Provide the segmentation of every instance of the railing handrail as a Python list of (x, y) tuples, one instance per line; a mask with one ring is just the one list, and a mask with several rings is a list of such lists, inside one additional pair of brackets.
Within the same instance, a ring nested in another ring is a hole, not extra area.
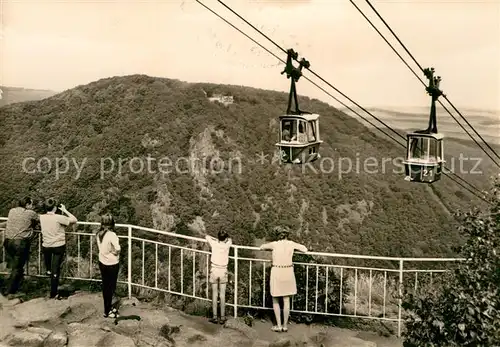
[[(393, 261), (397, 262), (401, 261), (408, 262), (446, 262), (463, 261), (466, 259), (460, 258), (425, 258), (403, 257), (396, 257), (376, 256), (349, 254), (333, 253), (310, 251), (303, 254), (322, 257), (345, 258), (371, 260)], [(119, 223), (114, 225), (121, 228), (132, 228), (138, 230), (184, 239), (192, 241), (202, 242), (207, 243), (206, 239), (198, 237), (186, 235), (145, 227), (129, 224), (123, 224)], [(237, 245), (233, 244), (232, 248), (237, 249), (241, 249), (257, 251), (266, 251), (254, 246)], [(99, 226), (100, 222), (94, 222), (78, 221), (77, 224), (82, 225)], [(7, 220), (7, 217), (0, 217), (0, 220)]]
[[(372, 271), (383, 271), (383, 319), (398, 322), (397, 336), (400, 337), (403, 324), (402, 291), (404, 284), (403, 278), (406, 273), (415, 272), (415, 292), (417, 289), (418, 273), (430, 273), (430, 279), (432, 284), (432, 274), (438, 272), (444, 273), (448, 270), (437, 270), (405, 269), (405, 262), (452, 262), (465, 260), (458, 258), (413, 258), (374, 256), (318, 252), (309, 252), (304, 254), (325, 258), (326, 257), (368, 260), (381, 260), (398, 262), (398, 267), (393, 269), (346, 265), (326, 264), (320, 264), (320, 260), (314, 263), (303, 263), (293, 262), (297, 265), (302, 265), (306, 267), (305, 306), (306, 310), (293, 312), (312, 313), (350, 317), (363, 317), (356, 314), (358, 279), (358, 270), (369, 271), (369, 292), (368, 296), (369, 318), (380, 319), (371, 315), (372, 293), (372, 279), (377, 278), (376, 274), (372, 277)], [(126, 229), (126, 234), (119, 233), (119, 237), (127, 240), (127, 280), (119, 283), (127, 283), (129, 299), (132, 295), (132, 287), (147, 288), (158, 291), (162, 291), (183, 296), (205, 300), (208, 296), (208, 276), (206, 280), (206, 298), (198, 297), (195, 290), (196, 276), (195, 266), (196, 253), (206, 254), (206, 277), (209, 273), (209, 252), (194, 247), (177, 245), (146, 238), (148, 233), (169, 236), (176, 239), (182, 239), (204, 243), (208, 241), (204, 238), (179, 234), (172, 232), (128, 224), (119, 224), (115, 227)], [(233, 244), (234, 254), (230, 257), (233, 261), (233, 304), (228, 304), (234, 308), (234, 317), (238, 316), (238, 307), (247, 307), (261, 309), (269, 309), (265, 306), (266, 286), (266, 279), (265, 264), (271, 260), (261, 259), (255, 254), (256, 258), (239, 257), (239, 250), (263, 251), (258, 247)], [(319, 267), (325, 267), (325, 292), (328, 293), (328, 276), (330, 268), (340, 268), (340, 295), (342, 299), (343, 278), (343, 268), (354, 270), (354, 316), (342, 312), (342, 302), (339, 312), (335, 314), (326, 310), (329, 295), (325, 295), (325, 312), (318, 312), (318, 293)], [(239, 278), (238, 274), (239, 262), (249, 260), (249, 285), (248, 292), (252, 293), (252, 262), (263, 262), (262, 306), (252, 306), (250, 294), (249, 299), (249, 304), (238, 303), (239, 283)], [(387, 278), (387, 272), (394, 272), (397, 286), (393, 289), (398, 291), (397, 306), (397, 318), (386, 318)], [(145, 285), (145, 242), (155, 243), (155, 286)], [(158, 287), (158, 245), (168, 246), (168, 289)], [(180, 292), (171, 289), (171, 247), (180, 248), (181, 288)], [(183, 250), (193, 251), (192, 258), (193, 294), (188, 294), (183, 292)], [(134, 282), (132, 277), (133, 265), (132, 241), (142, 241), (142, 283)], [(77, 234), (78, 266), (78, 276), (69, 278), (78, 279), (85, 279), (93, 281), (92, 274), (93, 262), (92, 241), (89, 250), (90, 278), (84, 278), (80, 276), (80, 235), (88, 235), (91, 241), (94, 235), (93, 231), (68, 231), (67, 234)], [(316, 295), (314, 311), (308, 309), (309, 287), (308, 266), (316, 267)], [(40, 275), (41, 263), (41, 238), (39, 234), (38, 241), (38, 275)], [(77, 221), (77, 225), (98, 227), (102, 224), (98, 222)], [(146, 232), (146, 235), (136, 236), (131, 232), (135, 229)], [(5, 228), (1, 228), (2, 232), (2, 240), (5, 240)], [(5, 217), (0, 217), (1, 222), (9, 219)], [(5, 250), (2, 257), (5, 262)]]

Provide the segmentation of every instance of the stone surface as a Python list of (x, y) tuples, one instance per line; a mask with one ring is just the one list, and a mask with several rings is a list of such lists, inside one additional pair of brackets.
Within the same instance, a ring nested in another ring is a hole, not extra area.
[(78, 323), (72, 323), (68, 325), (68, 347), (93, 347), (97, 346), (99, 342), (108, 332), (103, 330), (98, 327), (92, 326), (86, 324)]
[(18, 298), (13, 298), (15, 299), (7, 300), (7, 302), (2, 305), (8, 307), (9, 307), (17, 305), (21, 303), (21, 300)]
[(65, 332), (61, 332), (53, 331), (47, 338), (44, 342), (44, 347), (63, 347), (67, 345), (68, 339), (67, 335)]
[(124, 320), (118, 322), (112, 330), (116, 332), (127, 336), (134, 336), (142, 331), (142, 321), (132, 320)]
[(68, 325), (69, 332), (68, 347), (93, 347), (110, 346), (131, 347), (135, 347), (135, 343), (130, 337), (119, 334), (109, 329), (103, 329), (103, 327), (78, 323), (72, 323)]
[(238, 331), (244, 335), (248, 338), (252, 340), (256, 340), (258, 338), (258, 334), (256, 330), (250, 327), (244, 323), (242, 319), (239, 318), (237, 319), (232, 318), (227, 320), (224, 326), (225, 328), (232, 329)]
[(290, 339), (285, 337), (280, 337), (282, 338), (279, 338), (269, 344), (269, 347), (289, 347), (291, 346), (291, 342)]
[(78, 303), (70, 306), (70, 310), (62, 316), (64, 322), (68, 323), (82, 322), (89, 318), (97, 315), (97, 310), (94, 304), (86, 302)]
[(138, 306), (140, 305), (140, 301), (136, 298), (134, 297), (129, 298), (124, 298), (119, 301), (119, 307), (134, 306)]
[(373, 342), (363, 340), (354, 336), (340, 336), (326, 331), (322, 331), (312, 336), (311, 335), (310, 340), (314, 345), (328, 347), (377, 347), (377, 344)]
[(0, 341), (2, 341), (8, 336), (16, 330), (14, 326), (15, 326), (15, 322), (13, 318), (7, 310), (3, 309), (0, 312)]
[(157, 337), (145, 336), (140, 336), (136, 341), (136, 345), (142, 347), (172, 347), (173, 345), (172, 343), (164, 340)]
[(44, 328), (38, 327), (29, 327), (25, 330), (28, 332), (32, 333), (37, 334), (42, 337), (43, 341), (44, 340), (52, 333), (52, 330)]
[(270, 345), (271, 344), (267, 341), (261, 340), (257, 340), (253, 343), (252, 347), (269, 347)]
[(16, 326), (27, 326), (31, 324), (34, 324), (60, 320), (61, 316), (67, 314), (70, 310), (69, 303), (65, 300), (52, 300), (44, 298), (38, 298), (16, 305), (11, 308), (10, 313), (17, 322)]
[(9, 300), (3, 296), (1, 293), (0, 296), (0, 305), (2, 305), (6, 304)]
[(41, 335), (35, 332), (23, 331), (16, 331), (8, 336), (6, 340), (7, 344), (10, 346), (33, 347), (43, 347), (44, 339)]
[(254, 341), (257, 337), (253, 338), (248, 337), (249, 333), (245, 331), (243, 332), (239, 330), (231, 329), (225, 329), (221, 330), (217, 336), (218, 340), (223, 341), (229, 345), (233, 346), (246, 347), (253, 347)]
[(120, 301), (120, 316), (139, 315), (141, 320), (120, 320), (116, 325), (114, 319), (103, 318), (101, 313), (102, 295), (79, 292), (62, 301), (40, 298), (24, 302), (14, 306), (8, 304), (5, 297), (0, 299), (0, 324), (0, 346), (53, 347), (97, 347), (112, 346), (133, 347), (137, 346), (152, 347), (220, 347), (226, 346), (249, 347), (401, 347), (402, 343), (393, 338), (389, 339), (378, 336), (375, 342), (367, 341), (369, 335), (357, 336), (359, 332), (338, 328), (310, 325), (292, 324), (287, 333), (278, 333), (271, 331), (271, 323), (255, 319), (252, 327), (247, 326), (242, 318), (230, 318), (224, 326), (210, 323), (206, 318), (188, 315), (172, 308), (157, 306), (141, 302), (134, 298)]
[(326, 347), (377, 347), (377, 344), (373, 342), (363, 340), (355, 337), (351, 337), (348, 339), (343, 339), (338, 337), (334, 337), (325, 344), (323, 345)]
[(136, 345), (135, 343), (130, 337), (118, 334), (114, 332), (107, 332), (99, 341), (96, 345), (96, 347), (105, 346), (109, 346), (130, 347), (135, 347)]
[(46, 328), (40, 327), (28, 327), (25, 329), (9, 329), (9, 334), (1, 334), (5, 336), (2, 338), (9, 346), (44, 347), (48, 346), (53, 347), (64, 347), (67, 341), (65, 333), (63, 342), (61, 337), (57, 337), (57, 335), (53, 338), (50, 337), (54, 335), (52, 330)]

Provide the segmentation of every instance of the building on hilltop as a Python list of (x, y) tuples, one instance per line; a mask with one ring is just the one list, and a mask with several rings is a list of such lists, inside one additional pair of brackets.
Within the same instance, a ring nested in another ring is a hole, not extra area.
[(216, 101), (221, 103), (225, 105), (223, 106), (227, 106), (234, 103), (234, 97), (232, 96), (227, 96), (220, 94), (214, 94), (210, 97), (208, 97), (209, 101), (213, 102), (217, 102)]

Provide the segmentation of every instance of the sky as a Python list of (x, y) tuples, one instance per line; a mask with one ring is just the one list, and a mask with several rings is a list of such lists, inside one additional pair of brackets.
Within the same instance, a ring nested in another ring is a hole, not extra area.
[[(137, 74), (173, 78), (191, 82), (207, 82), (242, 85), (284, 91), (289, 89), (289, 81), (281, 72), (284, 65), (193, 0), (50, 1), (21, 1), (1, 0), (0, 63), (0, 85), (60, 91), (111, 76)], [(348, 0), (225, 0), (227, 4), (283, 47), (295, 49), (311, 63), (311, 69), (363, 106), (428, 106), (431, 100), (421, 84)], [(373, 4), (423, 67), (435, 67), (437, 75), (442, 76), (441, 88), (457, 107), (500, 110), (500, 1), (442, 0), (371, 0)], [(287, 56), (245, 24), (215, 0), (200, 0), (285, 60)], [(418, 69), (363, 0), (354, 0), (358, 5), (397, 49), (413, 68)], [(335, 106), (341, 105), (302, 78), (297, 85), (298, 93), (325, 101)], [(306, 75), (333, 93), (337, 94), (306, 71)]]

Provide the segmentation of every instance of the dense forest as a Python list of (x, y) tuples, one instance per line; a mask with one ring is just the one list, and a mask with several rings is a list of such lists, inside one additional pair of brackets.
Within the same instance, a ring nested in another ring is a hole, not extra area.
[[(446, 177), (432, 186), (405, 182), (400, 160), (405, 154), (403, 148), (369, 130), (355, 119), (318, 100), (301, 98), (301, 108), (320, 114), (321, 154), (323, 158), (306, 167), (279, 165), (276, 154), (278, 118), (286, 108), (287, 94), (239, 86), (191, 83), (139, 75), (104, 79), (66, 91), (42, 100), (11, 104), (0, 108), (0, 215), (6, 216), (11, 204), (20, 196), (31, 194), (37, 198), (56, 197), (81, 220), (95, 221), (102, 212), (112, 212), (119, 223), (128, 223), (199, 236), (225, 228), (239, 244), (251, 244), (270, 237), (274, 225), (288, 225), (293, 231), (292, 238), (304, 243), (312, 250), (342, 253), (400, 256), (450, 256), (460, 240), (451, 212), (481, 204), (478, 199)], [(486, 187), (492, 168), (485, 158), (477, 168), (474, 160), (463, 161), (464, 170), (482, 170), (482, 174), (466, 174), (461, 176), (478, 187)], [(444, 153), (448, 162), (462, 152), (467, 157), (480, 157), (478, 150), (466, 142), (449, 140)], [(225, 105), (208, 99), (216, 94), (233, 96), (233, 103)], [(258, 160), (261, 153), (266, 156), (263, 163)], [(354, 167), (350, 170), (346, 167), (349, 160)]]

